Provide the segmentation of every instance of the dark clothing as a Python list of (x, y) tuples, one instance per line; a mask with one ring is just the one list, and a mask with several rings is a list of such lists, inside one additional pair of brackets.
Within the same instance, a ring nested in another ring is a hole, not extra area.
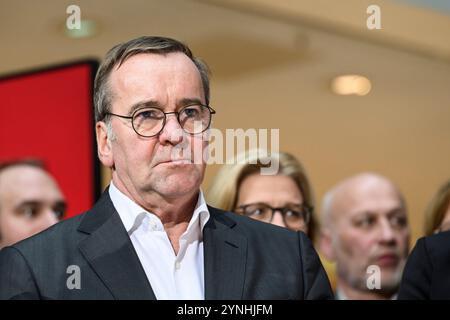
[[(41, 233), (0, 251), (0, 299), (155, 299), (155, 296), (125, 228), (106, 191), (92, 209), (83, 214), (61, 222)], [(316, 253), (306, 235), (301, 232), (296, 232), (209, 207), (210, 217), (203, 230), (204, 252), (205, 299), (333, 299), (328, 279)], [(73, 285), (74, 268), (69, 266), (79, 267), (80, 274), (79, 289)]]
[(418, 240), (415, 247), (411, 253), (404, 271), (398, 298), (401, 299), (450, 299), (450, 231), (447, 231), (427, 237)]

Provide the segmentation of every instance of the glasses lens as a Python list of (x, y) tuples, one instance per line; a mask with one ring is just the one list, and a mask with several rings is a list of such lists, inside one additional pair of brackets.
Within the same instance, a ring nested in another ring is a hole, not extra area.
[(272, 214), (272, 211), (270, 207), (264, 204), (253, 204), (245, 206), (244, 213), (247, 216), (257, 220), (263, 221), (270, 222)]
[(290, 228), (295, 229), (299, 229), (308, 224), (309, 220), (309, 212), (306, 207), (300, 206), (294, 205), (296, 206), (289, 206), (283, 209), (283, 213), (286, 225)]
[(165, 116), (163, 111), (159, 109), (155, 108), (144, 108), (146, 109), (141, 109), (136, 112), (133, 117), (133, 126), (137, 133), (140, 135), (149, 137), (158, 134), (164, 124), (164, 120)]
[(199, 105), (191, 105), (183, 108), (179, 113), (179, 121), (181, 126), (187, 133), (194, 134), (201, 133), (205, 131), (209, 127), (211, 118), (211, 112), (209, 108), (205, 106)]

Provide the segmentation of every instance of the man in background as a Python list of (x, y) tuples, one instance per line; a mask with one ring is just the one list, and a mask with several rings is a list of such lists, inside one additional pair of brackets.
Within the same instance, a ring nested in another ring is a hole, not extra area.
[(62, 217), (66, 209), (66, 205), (64, 197), (55, 180), (45, 169), (42, 163), (38, 161), (28, 160), (21, 160), (0, 164), (0, 249), (15, 243), (31, 236), (51, 226), (59, 221)]
[(336, 262), (337, 278), (336, 299), (392, 299), (396, 296), (409, 249), (410, 230), (408, 225), (407, 212), (404, 199), (397, 187), (390, 181), (384, 177), (370, 173), (362, 173), (342, 181), (325, 194), (322, 205), (323, 226), (321, 231), (320, 250), (327, 259)]

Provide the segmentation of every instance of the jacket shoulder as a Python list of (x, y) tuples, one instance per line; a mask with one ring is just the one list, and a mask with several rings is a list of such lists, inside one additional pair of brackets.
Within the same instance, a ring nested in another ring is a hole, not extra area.
[(80, 236), (80, 234), (77, 230), (85, 214), (81, 214), (59, 222), (45, 230), (39, 233), (21, 241), (11, 246), (25, 255), (31, 254), (34, 255), (41, 254), (47, 251), (54, 252), (54, 250), (60, 248), (61, 250), (68, 246), (77, 244)]
[(450, 257), (450, 246), (447, 245), (450, 243), (450, 231), (445, 231), (447, 232), (443, 232), (419, 239), (418, 242), (422, 240), (424, 248), (432, 260), (437, 259), (445, 257)]

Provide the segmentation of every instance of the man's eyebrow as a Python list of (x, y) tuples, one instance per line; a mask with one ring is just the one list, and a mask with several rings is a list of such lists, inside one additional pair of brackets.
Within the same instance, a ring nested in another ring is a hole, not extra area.
[(374, 215), (378, 214), (374, 211), (368, 210), (363, 210), (361, 211), (357, 211), (352, 213), (352, 217), (357, 218), (363, 216)]
[(390, 216), (392, 215), (401, 214), (405, 214), (407, 213), (404, 207), (397, 207), (392, 209), (386, 214)]
[[(29, 200), (25, 200), (19, 203), (16, 207), (18, 208), (26, 206), (39, 206), (45, 203), (45, 201), (41, 200), (37, 200), (31, 199)], [(52, 204), (54, 205), (63, 206), (67, 206), (67, 202), (65, 200), (61, 199), (62, 200), (57, 200)]]
[(161, 108), (161, 107), (157, 101), (153, 100), (143, 100), (145, 101), (140, 101), (132, 105), (129, 111), (128, 110), (128, 115), (130, 116), (137, 110), (146, 107), (152, 107)]
[(55, 202), (54, 205), (57, 206), (62, 206), (67, 207), (67, 202), (64, 200), (59, 200)]
[[(131, 116), (136, 110), (147, 107), (151, 107), (158, 108), (162, 110), (163, 110), (163, 106), (162, 106), (155, 100), (143, 100), (145, 101), (140, 101), (136, 103), (131, 106), (129, 111), (128, 112), (128, 116)], [(203, 104), (200, 98), (183, 98), (177, 103), (177, 107), (180, 108), (190, 105), (197, 104), (203, 105)]]
[(15, 206), (15, 210), (19, 210), (24, 208), (27, 207), (38, 207), (42, 205), (42, 201), (36, 200), (26, 200), (19, 203)]
[(178, 106), (181, 107), (183, 107), (189, 105), (198, 104), (203, 105), (203, 102), (198, 98), (183, 98), (178, 102)]

